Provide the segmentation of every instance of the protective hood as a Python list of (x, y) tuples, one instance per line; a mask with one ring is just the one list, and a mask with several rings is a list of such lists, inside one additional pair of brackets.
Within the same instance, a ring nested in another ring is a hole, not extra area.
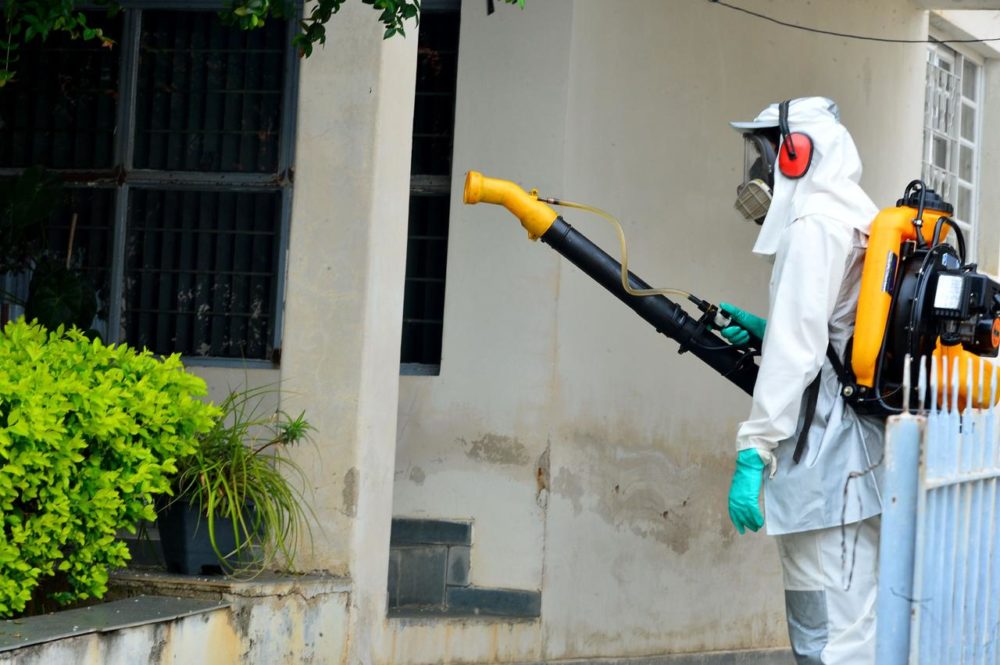
[[(862, 164), (853, 139), (839, 120), (839, 109), (832, 100), (821, 97), (792, 99), (789, 107), (788, 122), (790, 132), (804, 132), (811, 137), (813, 144), (812, 162), (806, 174), (798, 179), (789, 179), (775, 169), (773, 198), (753, 249), (753, 253), (773, 258), (783, 233), (793, 221), (807, 215), (821, 214), (867, 234), (878, 209), (859, 185), (862, 173)], [(752, 122), (732, 122), (732, 126), (742, 132), (779, 126), (779, 103), (767, 107)]]

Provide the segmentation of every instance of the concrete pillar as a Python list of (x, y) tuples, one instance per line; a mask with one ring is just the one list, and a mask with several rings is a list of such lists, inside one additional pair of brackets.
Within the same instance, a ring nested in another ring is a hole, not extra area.
[(314, 530), (314, 548), (301, 547), (300, 567), (350, 576), (352, 587), (350, 613), (351, 642), (348, 663), (368, 662), (370, 635), (384, 624), (394, 461), (400, 338), (405, 259), (416, 48), (416, 26), (408, 38), (381, 39), (383, 29), (371, 7), (361, 3), (347, 3), (328, 25), (326, 45), (302, 62), (298, 115), (295, 185), (288, 266), (281, 373), (284, 409), (295, 413), (304, 408), (316, 430), (314, 446), (305, 446), (295, 455), (310, 481), (306, 491), (320, 526)]

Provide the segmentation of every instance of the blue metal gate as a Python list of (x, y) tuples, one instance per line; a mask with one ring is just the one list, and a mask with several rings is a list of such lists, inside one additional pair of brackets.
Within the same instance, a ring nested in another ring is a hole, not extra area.
[[(1000, 446), (997, 439), (997, 407), (986, 409), (960, 408), (959, 381), (966, 383), (966, 394), (973, 397), (978, 390), (979, 403), (992, 403), (997, 389), (997, 372), (992, 372), (992, 385), (973, 384), (973, 366), (966, 367), (962, 377), (956, 360), (951, 368), (943, 367), (940, 379), (936, 375), (937, 363), (930, 363), (930, 396), (943, 395), (915, 413), (890, 418), (887, 429), (878, 611), (878, 665), (998, 665), (1000, 658), (1000, 531), (996, 523), (1000, 513)], [(976, 377), (985, 376), (981, 364)], [(927, 375), (921, 369), (921, 383)]]

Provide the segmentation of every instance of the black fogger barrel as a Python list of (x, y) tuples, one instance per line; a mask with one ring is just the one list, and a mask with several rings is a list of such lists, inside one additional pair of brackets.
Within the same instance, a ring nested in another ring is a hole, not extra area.
[[(758, 369), (752, 353), (744, 347), (732, 346), (683, 310), (680, 306), (663, 295), (635, 296), (625, 291), (621, 279), (621, 264), (569, 224), (545, 203), (538, 201), (536, 194), (526, 192), (513, 182), (485, 177), (478, 172), (470, 171), (466, 179), (464, 198), (465, 204), (488, 203), (502, 205), (518, 218), (532, 239), (540, 239), (607, 289), (660, 332), (679, 343), (682, 350), (690, 352), (747, 393), (752, 394)], [(642, 280), (629, 271), (629, 286), (635, 290), (651, 288)]]

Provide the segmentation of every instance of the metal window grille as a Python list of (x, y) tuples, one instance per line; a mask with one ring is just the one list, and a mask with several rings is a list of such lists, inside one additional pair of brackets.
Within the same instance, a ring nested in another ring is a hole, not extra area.
[(978, 213), (978, 195), (980, 112), (982, 83), (981, 66), (968, 56), (941, 44), (935, 44), (928, 50), (922, 176), (927, 184), (955, 206), (954, 216), (965, 234), (970, 253), (975, 256)]
[(442, 340), (449, 215), (460, 9), (458, 2), (423, 3), (418, 45), (418, 60), (414, 115), (407, 255), (401, 354), (401, 372), (405, 374), (438, 374), (440, 367)]
[[(259, 30), (244, 31), (221, 24), (217, 12), (223, 4), (193, 0), (189, 7), (179, 3), (131, 2), (114, 18), (95, 12), (89, 22), (101, 25), (117, 44), (111, 51), (82, 41), (52, 41), (22, 50), (18, 80), (0, 99), (0, 175), (12, 175), (35, 163), (60, 172), (70, 191), (68, 209), (78, 216), (73, 254), (99, 287), (100, 311), (95, 326), (107, 341), (123, 341), (163, 354), (178, 352), (190, 358), (275, 362), (280, 344), (284, 266), (291, 202), (291, 173), (298, 58), (290, 46), (295, 21), (272, 20)], [(64, 251), (70, 213), (54, 222), (49, 236), (55, 251)]]

